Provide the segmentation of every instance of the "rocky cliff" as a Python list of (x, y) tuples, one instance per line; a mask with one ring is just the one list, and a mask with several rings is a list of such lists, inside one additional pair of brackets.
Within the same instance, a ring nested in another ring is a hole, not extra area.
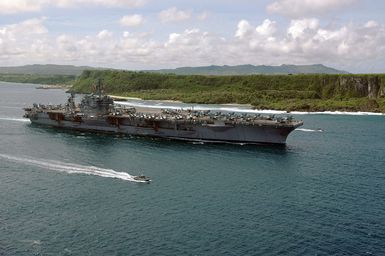
[(371, 99), (376, 99), (385, 96), (385, 88), (384, 83), (385, 85), (384, 76), (378, 76), (372, 75), (374, 76), (343, 76), (339, 77), (335, 89), (337, 91), (339, 91), (347, 96), (354, 97), (367, 97)]

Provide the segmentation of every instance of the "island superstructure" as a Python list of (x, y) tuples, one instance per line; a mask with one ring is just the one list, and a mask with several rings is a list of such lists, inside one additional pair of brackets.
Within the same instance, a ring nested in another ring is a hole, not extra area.
[(281, 117), (265, 116), (258, 114), (242, 114), (230, 112), (200, 111), (195, 111), (191, 109), (184, 110), (141, 108), (116, 104), (110, 96), (102, 95), (100, 81), (97, 86), (97, 93), (84, 96), (79, 104), (75, 104), (74, 93), (69, 97), (66, 105), (49, 105), (35, 104), (31, 107), (25, 109), (25, 117), (30, 119), (32, 123), (42, 125), (59, 128), (76, 130), (100, 132), (107, 132), (182, 140), (257, 144), (261, 143), (276, 144), (285, 144), (288, 134), (304, 122), (295, 120), (290, 117)]

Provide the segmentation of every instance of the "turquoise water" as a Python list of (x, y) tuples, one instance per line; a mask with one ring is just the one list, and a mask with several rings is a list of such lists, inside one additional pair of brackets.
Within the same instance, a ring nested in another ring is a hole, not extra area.
[[(0, 84), (0, 255), (281, 255), (385, 255), (385, 116), (299, 115), (294, 117), (305, 121), (304, 130), (295, 131), (289, 136), (286, 147), (198, 144), (108, 135), (61, 131), (33, 126), (21, 118), (22, 108), (35, 102), (48, 103), (63, 103), (67, 97), (62, 90), (36, 90), (33, 85)], [(153, 182), (149, 184), (134, 183), (129, 176), (142, 173), (151, 177)], [(319, 127), (324, 132), (316, 132)]]

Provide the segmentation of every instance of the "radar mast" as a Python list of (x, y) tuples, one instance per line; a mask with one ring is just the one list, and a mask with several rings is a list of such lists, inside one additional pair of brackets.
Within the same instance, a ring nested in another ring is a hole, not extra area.
[(101, 78), (98, 78), (96, 88), (96, 92), (99, 98), (103, 97), (102, 96), (101, 79), (102, 80)]

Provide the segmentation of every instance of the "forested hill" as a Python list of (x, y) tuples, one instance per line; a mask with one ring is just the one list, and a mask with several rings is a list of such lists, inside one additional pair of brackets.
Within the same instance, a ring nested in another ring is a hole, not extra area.
[(265, 109), (313, 111), (325, 111), (329, 110), (385, 112), (385, 74), (361, 75), (332, 75), (328, 74), (274, 75), (214, 76), (162, 74), (139, 72), (117, 71), (97, 71), (84, 71), (72, 87), (72, 91), (87, 93), (92, 91), (93, 85), (98, 78), (102, 78), (106, 93), (121, 96), (139, 97), (145, 99), (172, 100), (195, 103), (208, 103), (219, 104), (228, 103), (251, 104), (259, 109)]
[(47, 64), (43, 65), (37, 64), (32, 65), (17, 66), (9, 67), (0, 67), (0, 74), (12, 74), (35, 75), (58, 75), (77, 76), (81, 74), (84, 70), (88, 70), (97, 69), (97, 68), (85, 66), (62, 65)]
[(53, 85), (61, 84), (62, 85), (69, 85), (73, 84), (77, 77), (85, 70), (97, 70), (98, 68), (91, 67), (85, 66), (61, 65), (47, 64), (45, 65), (35, 64), (33, 65), (18, 66), (8, 67), (0, 67), (0, 81), (20, 83), (48, 84)]
[[(183, 75), (240, 75), (263, 74), (346, 74), (348, 72), (328, 67), (321, 64), (317, 64), (313, 65), (290, 65), (270, 66), (262, 65), (256, 66), (252, 65), (224, 66), (217, 66), (187, 67), (183, 67), (172, 69), (149, 70), (144, 72), (163, 73), (169, 73)], [(0, 67), (0, 74), (12, 74), (35, 75), (63, 75), (78, 76), (85, 70), (91, 70), (104, 69), (86, 66), (61, 65), (49, 64), (42, 65), (38, 64), (33, 65), (29, 65), (8, 67)]]
[(316, 64), (312, 65), (290, 65), (270, 66), (262, 65), (256, 66), (252, 65), (224, 66), (215, 66), (189, 67), (182, 67), (173, 69), (148, 70), (148, 72), (161, 73), (166, 73), (182, 75), (241, 75), (264, 74), (347, 74), (348, 72), (328, 67), (321, 64)]
[[(169, 74), (190, 75), (232, 76), (237, 75), (264, 74), (313, 74), (317, 73), (322, 74), (341, 74), (346, 72), (327, 67), (318, 63), (317, 65), (303, 65), (259, 66), (248, 65), (230, 66), (218, 66), (196, 67), (185, 67), (174, 69), (166, 69), (147, 71), (153, 73)], [(64, 84), (68, 85), (73, 84), (77, 77), (85, 70), (113, 70), (111, 69), (99, 68), (83, 66), (44, 64), (46, 65), (37, 64), (33, 65), (7, 67), (0, 67), (0, 81), (14, 82), (19, 83), (53, 84)]]

